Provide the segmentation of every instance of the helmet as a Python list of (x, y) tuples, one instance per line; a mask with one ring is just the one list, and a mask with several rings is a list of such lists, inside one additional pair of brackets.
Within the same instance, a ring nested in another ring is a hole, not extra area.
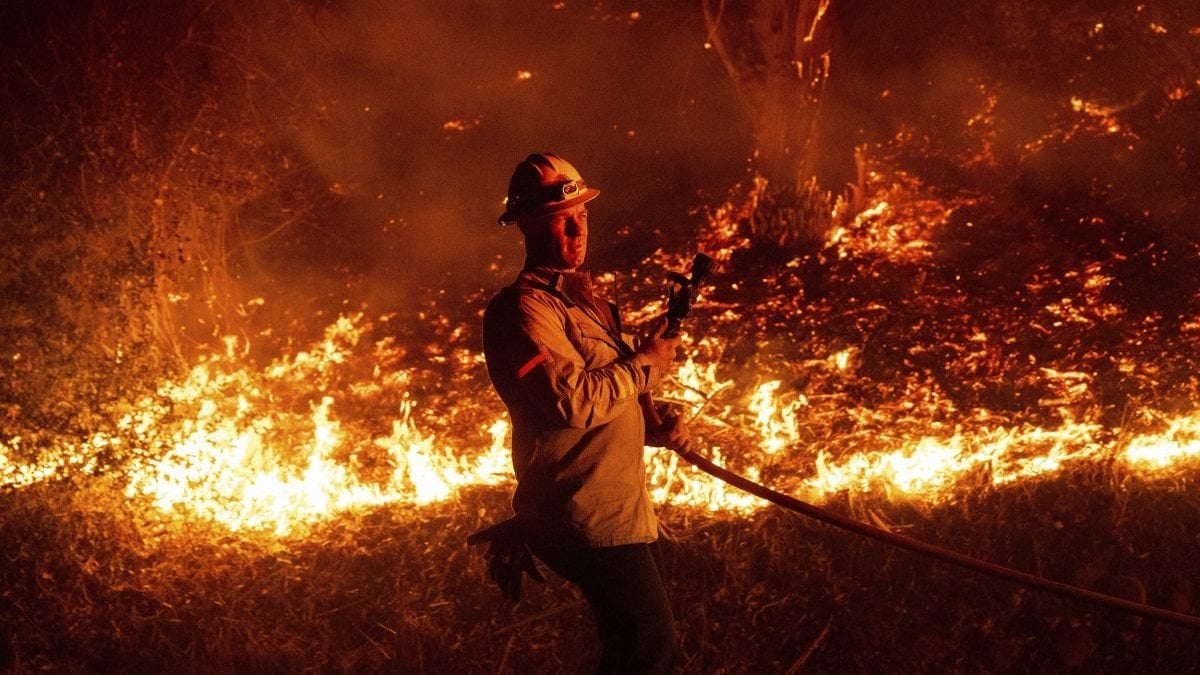
[(581, 176), (572, 164), (553, 153), (536, 153), (530, 155), (516, 167), (511, 177), (505, 202), (506, 210), (498, 219), (503, 226), (516, 221), (519, 217), (543, 215), (585, 203), (597, 197), (601, 191), (586, 186)]

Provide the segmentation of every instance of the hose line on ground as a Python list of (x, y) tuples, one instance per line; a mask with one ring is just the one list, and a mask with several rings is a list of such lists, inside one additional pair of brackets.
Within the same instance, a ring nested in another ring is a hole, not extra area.
[(729, 484), (784, 508), (866, 537), (947, 563), (1040, 590), (1200, 631), (1200, 617), (1182, 613), (1093, 591), (999, 565), (888, 531), (832, 512), (771, 489), (717, 465), (693, 451), (679, 453), (687, 461), (701, 470)]

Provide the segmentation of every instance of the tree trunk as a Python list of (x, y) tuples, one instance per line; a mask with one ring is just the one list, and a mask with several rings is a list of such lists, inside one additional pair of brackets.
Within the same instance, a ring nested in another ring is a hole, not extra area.
[[(823, 184), (819, 122), (821, 99), (829, 76), (833, 34), (828, 12), (831, 0), (701, 0), (709, 35), (708, 42), (720, 57), (753, 124), (756, 142), (755, 166), (759, 173), (776, 186), (802, 190), (814, 176)], [(845, 164), (852, 166), (852, 155), (846, 151)]]

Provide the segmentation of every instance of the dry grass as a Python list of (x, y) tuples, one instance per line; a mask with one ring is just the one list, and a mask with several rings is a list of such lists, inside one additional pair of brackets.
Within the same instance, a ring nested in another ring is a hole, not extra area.
[[(396, 506), (345, 516), (289, 539), (230, 534), (200, 520), (165, 520), (144, 503), (126, 502), (117, 475), (83, 475), (0, 494), (0, 545), (7, 558), (0, 572), (0, 664), (12, 672), (262, 671), (267, 672), (580, 672), (599, 656), (586, 608), (575, 591), (559, 579), (530, 587), (520, 606), (507, 606), (486, 582), (482, 561), (465, 546), (466, 535), (508, 511), (506, 488), (464, 490), (451, 502), (423, 508)], [(1127, 342), (1125, 331), (1066, 327), (1051, 342), (1026, 325), (1025, 302), (1037, 306), (1062, 293), (1081, 294), (1082, 279), (1063, 277), (1031, 298), (1024, 282), (1047, 277), (1041, 265), (1070, 272), (1088, 264), (1088, 246), (1070, 256), (1042, 243), (1043, 258), (1024, 262), (1035, 227), (1005, 230), (999, 206), (973, 205), (979, 228), (966, 235), (968, 211), (941, 226), (942, 259), (912, 262), (868, 248), (845, 258), (816, 253), (792, 274), (765, 250), (732, 261), (727, 275), (765, 281), (738, 294), (718, 289), (714, 300), (756, 304), (754, 319), (719, 328), (728, 345), (723, 361), (730, 374), (768, 372), (770, 362), (792, 376), (789, 386), (812, 395), (807, 442), (843, 452), (879, 433), (918, 433), (954, 405), (890, 416), (896, 429), (839, 417), (847, 404), (895, 413), (905, 387), (935, 393), (966, 411), (984, 405), (1014, 420), (1054, 423), (1061, 407), (1039, 404), (1056, 393), (1025, 356), (1101, 374), (1104, 356), (1155, 348), (1163, 381), (1140, 372), (1111, 379), (1097, 396), (1080, 396), (1072, 407), (1086, 419), (1109, 419), (1134, 402), (1173, 392), (1186, 399), (1192, 385), (1174, 375), (1190, 369), (1192, 336), (1147, 329), (1144, 345)], [(666, 576), (676, 612), (687, 673), (943, 671), (970, 672), (1181, 671), (1200, 661), (1200, 644), (1190, 632), (1052, 597), (934, 563), (772, 508), (743, 518), (666, 508), (662, 515), (683, 537), (665, 546)], [(1200, 511), (1192, 468), (1152, 482), (1114, 462), (1073, 465), (1055, 475), (994, 488), (983, 474), (937, 505), (878, 492), (836, 498), (830, 507), (978, 557), (1083, 586), (1137, 596), (1159, 606), (1195, 613), (1194, 561), (1200, 554)], [(429, 373), (431, 409), (452, 389), (464, 397), (485, 385), (472, 373)], [(949, 357), (977, 330), (1016, 337), (1018, 347), (980, 346), (982, 368)], [(922, 225), (922, 200), (911, 192), (877, 228)], [(816, 365), (834, 346), (861, 344), (859, 360), (847, 372)], [(811, 452), (766, 469), (781, 481), (811, 473)], [(1141, 278), (1130, 274), (1105, 301), (1120, 302)], [(886, 303), (887, 315), (856, 314), (859, 308)], [(950, 292), (968, 268), (967, 294)], [(437, 330), (424, 341), (443, 344)], [(738, 447), (728, 431), (725, 448)]]
[[(596, 661), (597, 649), (585, 604), (561, 579), (529, 588), (521, 605), (509, 606), (486, 584), (482, 561), (465, 546), (466, 535), (507, 512), (507, 488), (470, 488), (448, 503), (422, 508), (395, 506), (345, 516), (289, 539), (230, 534), (200, 520), (163, 518), (146, 504), (125, 501), (117, 471), (44, 483), (0, 494), (0, 545), (7, 559), (0, 571), (0, 664), (12, 672), (262, 671), (267, 672), (580, 672)], [(1025, 260), (1039, 227), (1011, 228), (1001, 206), (980, 201), (943, 224), (922, 216), (922, 195), (903, 190), (891, 213), (874, 228), (938, 226), (942, 258), (909, 260), (866, 245), (844, 257), (818, 252), (791, 269), (762, 249), (731, 262), (727, 278), (764, 280), (735, 294), (728, 285), (712, 294), (715, 301), (758, 306), (751, 320), (721, 326), (702, 308), (699, 319), (727, 340), (723, 364), (731, 376), (784, 372), (792, 389), (810, 394), (805, 442), (842, 453), (878, 434), (929, 433), (931, 420), (984, 406), (1014, 422), (1057, 423), (1065, 405), (1085, 419), (1108, 420), (1138, 400), (1189, 395), (1193, 336), (1130, 324), (1097, 331), (1078, 321), (1044, 341), (1022, 306), (1040, 307), (1063, 294), (1083, 297), (1083, 278), (1046, 273), (1083, 269), (1093, 248), (1041, 245), (1042, 258)], [(665, 546), (666, 576), (677, 615), (687, 673), (936, 671), (1003, 672), (1185, 670), (1200, 661), (1200, 643), (1186, 631), (1059, 599), (940, 565), (771, 508), (745, 518), (666, 508), (662, 515), (684, 537)], [(1073, 465), (1053, 475), (996, 488), (981, 474), (935, 505), (877, 491), (836, 498), (830, 507), (981, 558), (1104, 591), (1139, 595), (1156, 605), (1194, 613), (1197, 602), (1191, 570), (1200, 554), (1200, 506), (1190, 468), (1154, 482), (1139, 477), (1117, 462)], [(1112, 374), (1102, 390), (1066, 404), (1041, 404), (1057, 394), (1037, 364), (1102, 373), (1105, 358), (1146, 353), (1153, 346), (1159, 374)], [(433, 372), (413, 380), (434, 411), (483, 389), (478, 368), (465, 372)], [(812, 472), (812, 453), (799, 453), (766, 469), (781, 484)], [(1126, 301), (1143, 277), (1115, 275), (1114, 290), (1084, 305)], [(816, 364), (841, 345), (860, 345), (855, 366), (844, 371)], [(905, 390), (914, 388), (939, 405), (904, 413)], [(445, 344), (448, 319), (429, 336), (402, 336), (413, 344)], [(972, 342), (974, 331), (1013, 336), (1016, 345)], [(844, 419), (848, 405), (880, 411), (882, 418)], [(981, 358), (954, 359), (954, 350), (972, 343)], [(726, 432), (725, 448), (739, 448), (734, 432)], [(885, 314), (859, 312), (883, 303)], [(1058, 279), (1030, 289), (1027, 281)]]
[[(421, 509), (396, 507), (342, 518), (300, 539), (278, 541), (225, 535), (197, 522), (191, 530), (160, 534), (131, 507), (122, 507), (110, 486), (98, 479), (82, 484), (45, 484), (0, 497), (0, 544), (7, 554), (1, 577), (4, 666), (12, 672), (248, 671), (267, 672), (579, 672), (598, 657), (585, 606), (560, 579), (529, 587), (522, 604), (510, 607), (486, 581), (481, 563), (462, 540), (504, 506), (507, 494), (495, 489), (468, 491), (452, 503)], [(684, 537), (664, 546), (666, 574), (677, 616), (687, 672), (863, 672), (894, 671), (1047, 672), (1079, 665), (1087, 670), (1179, 672), (1200, 660), (1200, 644), (1190, 632), (1047, 596), (950, 568), (772, 509), (742, 520), (675, 510), (663, 514)], [(1046, 576), (1097, 588), (1119, 588), (1122, 580), (1142, 586), (1150, 603), (1195, 612), (1192, 563), (1200, 553), (1200, 506), (1190, 485), (1147, 484), (1099, 470), (1002, 490), (973, 490), (956, 505), (925, 511), (875, 498), (856, 505), (918, 537)]]
[[(1122, 434), (1144, 401), (1174, 412), (1195, 410), (1198, 333), (1185, 320), (1200, 315), (1200, 275), (1191, 244), (1138, 222), (1145, 203), (1192, 193), (1181, 168), (1119, 207), (1098, 208), (1093, 195), (1020, 182), (997, 194), (964, 200), (945, 218), (931, 195), (903, 190), (855, 248), (825, 247), (825, 199), (814, 191), (777, 195), (738, 224), (740, 234), (760, 240), (731, 259), (727, 279), (697, 322), (724, 337), (723, 374), (746, 381), (709, 408), (720, 409), (758, 379), (779, 378), (812, 401), (803, 430), (805, 447), (849, 451), (868, 438), (917, 434), (983, 407), (1000, 423), (1058, 424), (1065, 411)], [(0, 668), (12, 672), (580, 672), (596, 661), (597, 648), (584, 603), (561, 579), (530, 587), (520, 606), (505, 605), (464, 543), (466, 535), (507, 511), (507, 489), (479, 487), (430, 508), (395, 506), (349, 515), (289, 539), (231, 534), (201, 520), (161, 520), (148, 505), (124, 500), (119, 471), (84, 474), (0, 493)], [(156, 52), (114, 31), (95, 60), (66, 25), (41, 73), (59, 75), (52, 88), (8, 70), (3, 80), (29, 100), (25, 113), (2, 118), (21, 158), (5, 169), (15, 180), (0, 205), (10, 229), (3, 281), (13, 307), (0, 321), (22, 359), (3, 359), (4, 438), (25, 430), (77, 439), (110, 424), (106, 403), (137, 399), (179, 355), (181, 326), (164, 300), (186, 288), (211, 324), (238, 325), (226, 268), (201, 266), (228, 253), (223, 234), (238, 208), (261, 200), (261, 233), (268, 237), (324, 203), (304, 178), (278, 169), (286, 158), (234, 97), (216, 96), (213, 86), (242, 73), (181, 71), (196, 82), (157, 79), (164, 63), (233, 67), (192, 41), (187, 20), (159, 21), (129, 9), (84, 18), (139, 35), (169, 36)], [(1200, 642), (1193, 633), (1044, 595), (944, 566), (770, 508), (745, 518), (666, 508), (662, 515), (684, 537), (665, 546), (666, 575), (677, 615), (687, 673), (928, 672), (1188, 671), (1200, 662)], [(936, 506), (875, 494), (838, 498), (831, 507), (988, 560), (1189, 613), (1199, 611), (1193, 570), (1200, 553), (1200, 505), (1192, 470), (1152, 482), (1113, 464), (1095, 464), (996, 490), (982, 480)], [(1195, 96), (1159, 106), (1173, 119), (1126, 120), (1140, 129), (1165, 130), (1125, 165), (1109, 161), (1109, 147), (1080, 134), (1032, 159), (1026, 173), (1058, 175), (1059, 164), (1103, 168), (1125, 185), (1190, 141)], [(420, 375), (422, 402), (437, 411), (482, 391), (477, 371)], [(1093, 374), (1088, 394), (1066, 404), (1042, 365)], [(400, 336), (407, 345), (443, 345), (457, 315)], [(960, 155), (911, 143), (908, 166), (960, 165)], [(811, 475), (813, 453), (799, 452), (785, 465), (765, 468), (775, 477)], [(821, 365), (832, 351), (854, 347), (856, 361), (845, 373)], [(890, 228), (920, 230), (923, 248), (885, 240)], [(108, 94), (98, 88), (121, 58), (129, 74)], [(927, 396), (928, 408), (890, 417), (912, 392)], [(634, 301), (658, 298), (657, 284), (645, 283), (622, 297)], [(724, 306), (755, 308), (717, 325)], [(881, 414), (873, 420), (848, 417), (849, 405)], [(68, 261), (100, 262), (111, 263), (83, 274)], [(1167, 224), (1196, 211), (1190, 197)], [(119, 347), (138, 358), (116, 366)], [(1110, 305), (1125, 309), (1120, 319), (1105, 318)], [(726, 431), (725, 448), (747, 442)], [(211, 155), (191, 151), (198, 136)]]

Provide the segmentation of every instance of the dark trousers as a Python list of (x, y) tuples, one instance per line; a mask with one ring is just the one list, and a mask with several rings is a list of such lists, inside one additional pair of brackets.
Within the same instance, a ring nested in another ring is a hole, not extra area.
[(657, 544), (637, 544), (597, 548), (562, 548), (531, 541), (532, 551), (555, 572), (578, 586), (589, 601), (603, 648), (598, 673), (673, 673), (678, 650), (673, 616), (657, 560)]

